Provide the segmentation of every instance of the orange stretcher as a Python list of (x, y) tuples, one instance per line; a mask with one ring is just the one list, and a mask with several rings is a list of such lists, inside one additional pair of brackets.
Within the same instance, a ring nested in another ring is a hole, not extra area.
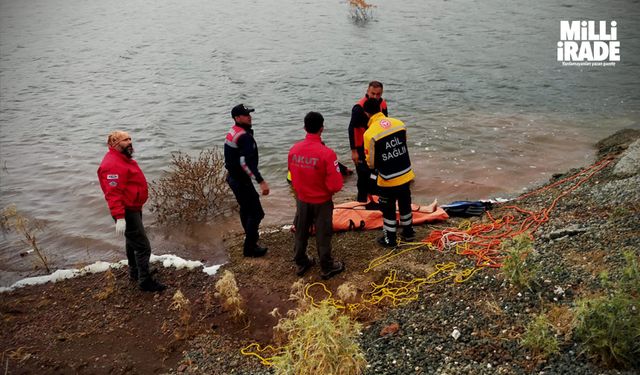
[[(360, 202), (350, 202), (339, 204), (334, 206), (333, 215), (333, 231), (363, 230), (368, 230), (381, 228), (383, 223), (382, 213), (377, 207), (377, 199), (366, 203)], [(427, 206), (422, 206), (412, 203), (413, 225), (421, 224), (427, 222), (434, 222), (447, 220), (449, 217), (445, 211), (437, 205), (437, 200)]]

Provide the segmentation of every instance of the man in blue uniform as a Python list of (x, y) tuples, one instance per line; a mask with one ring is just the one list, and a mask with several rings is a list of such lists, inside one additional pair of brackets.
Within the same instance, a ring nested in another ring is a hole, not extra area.
[(262, 195), (269, 195), (269, 186), (260, 173), (258, 167), (258, 149), (253, 134), (251, 113), (255, 110), (240, 103), (232, 109), (231, 115), (234, 120), (234, 124), (226, 136), (224, 150), (225, 166), (228, 171), (227, 181), (236, 198), (240, 208), (240, 218), (245, 234), (243, 253), (245, 257), (260, 257), (266, 254), (267, 248), (258, 245), (259, 235), (258, 231), (259, 225), (264, 216), (258, 193), (253, 185), (253, 179), (259, 184)]

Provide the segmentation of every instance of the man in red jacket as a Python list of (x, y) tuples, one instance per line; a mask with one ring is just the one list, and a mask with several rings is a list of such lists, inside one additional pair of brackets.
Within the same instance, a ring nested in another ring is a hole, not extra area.
[(165, 290), (166, 286), (154, 280), (151, 276), (149, 265), (151, 249), (142, 221), (142, 208), (148, 197), (148, 188), (146, 179), (136, 161), (132, 159), (133, 150), (131, 138), (127, 132), (119, 131), (114, 131), (108, 137), (109, 150), (104, 157), (97, 172), (100, 184), (115, 224), (116, 235), (125, 235), (130, 280), (137, 281), (141, 290), (153, 292)]
[(296, 193), (296, 201), (297, 207), (295, 223), (295, 261), (297, 265), (297, 276), (303, 276), (315, 263), (314, 259), (308, 257), (306, 250), (311, 226), (315, 223), (317, 248), (321, 269), (321, 275), (322, 279), (328, 279), (344, 270), (343, 262), (334, 261), (331, 255), (331, 241), (333, 230), (332, 221), (333, 207), (332, 196), (342, 189), (343, 182), (335, 152), (322, 143), (321, 136), (324, 120), (323, 116), (317, 112), (309, 112), (304, 119), (304, 127), (307, 134), (305, 139), (297, 143), (290, 149), (288, 157), (288, 168), (291, 173), (292, 186)]

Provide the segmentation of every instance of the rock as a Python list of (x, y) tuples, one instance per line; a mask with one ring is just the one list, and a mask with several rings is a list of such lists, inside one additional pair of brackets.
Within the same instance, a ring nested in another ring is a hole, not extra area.
[(452, 333), (451, 332), (451, 336), (455, 339), (453, 340), (457, 340), (461, 335), (460, 331), (456, 328), (457, 329), (454, 329)]
[(577, 225), (570, 225), (570, 226), (553, 231), (549, 233), (546, 237), (550, 239), (558, 239), (567, 236), (572, 236), (576, 235), (580, 233), (588, 232), (591, 228), (584, 228)]
[(393, 335), (393, 334), (397, 333), (400, 328), (399, 324), (397, 323), (393, 323), (385, 327), (380, 331), (380, 335), (381, 337), (389, 335)]

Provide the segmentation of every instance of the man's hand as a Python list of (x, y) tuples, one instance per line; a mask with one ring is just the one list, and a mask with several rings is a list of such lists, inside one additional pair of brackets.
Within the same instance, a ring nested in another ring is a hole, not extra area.
[(359, 156), (357, 150), (351, 150), (351, 157), (354, 163), (355, 164), (357, 165), (359, 161)]
[(116, 234), (120, 236), (124, 235), (124, 234), (126, 227), (126, 222), (124, 218), (120, 218), (122, 219), (117, 219), (116, 224), (115, 231), (116, 229)]
[(259, 184), (261, 189), (262, 195), (268, 195), (270, 191), (268, 183), (264, 180)]

